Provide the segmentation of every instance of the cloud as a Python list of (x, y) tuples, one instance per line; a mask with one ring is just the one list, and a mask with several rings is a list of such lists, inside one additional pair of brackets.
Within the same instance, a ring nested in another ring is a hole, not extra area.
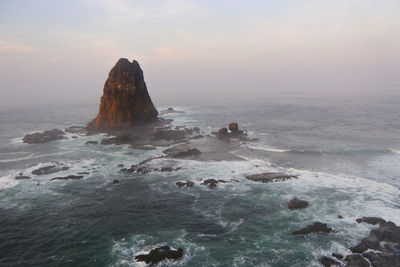
[(8, 41), (2, 40), (0, 40), (0, 53), (33, 53), (38, 51), (35, 49), (30, 45), (25, 44), (13, 43)]

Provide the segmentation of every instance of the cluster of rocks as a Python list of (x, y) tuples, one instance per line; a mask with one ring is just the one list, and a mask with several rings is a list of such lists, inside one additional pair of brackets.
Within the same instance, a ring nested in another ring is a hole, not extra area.
[(166, 154), (166, 157), (171, 158), (181, 158), (196, 157), (201, 154), (201, 151), (196, 148), (193, 148), (186, 144), (181, 144), (183, 145), (178, 145), (164, 150), (163, 153)]
[(50, 179), (50, 181), (59, 180), (74, 180), (81, 179), (85, 176), (81, 175), (67, 175), (69, 176), (57, 177)]
[(57, 165), (52, 165), (39, 168), (32, 171), (32, 174), (37, 175), (46, 175), (62, 171), (68, 170), (70, 168), (67, 166), (63, 166), (63, 164), (59, 164)]
[[(109, 145), (113, 144), (118, 145), (129, 144), (133, 144), (138, 138), (137, 136), (131, 133), (126, 133), (114, 137), (106, 138), (102, 139), (100, 143), (102, 145)], [(93, 143), (88, 143), (91, 141), (88, 141), (87, 144), (95, 144)]]
[(218, 132), (213, 132), (218, 138), (224, 140), (228, 140), (232, 138), (234, 138), (247, 137), (247, 133), (245, 131), (239, 130), (238, 123), (235, 122), (231, 122), (228, 128), (225, 127), (220, 129)]
[(57, 129), (51, 129), (53, 130), (48, 130), (41, 132), (37, 132), (32, 134), (28, 134), (23, 137), (23, 143), (34, 144), (39, 144), (62, 139), (66, 139), (65, 132), (61, 130)]
[(151, 135), (151, 140), (156, 140), (177, 141), (182, 141), (189, 137), (194, 133), (200, 134), (200, 128), (196, 127), (192, 128), (176, 129), (172, 129), (168, 127), (163, 127), (165, 128), (157, 128), (155, 132)]
[(182, 248), (177, 249), (179, 250), (174, 250), (172, 249), (168, 246), (161, 246), (163, 247), (156, 248), (151, 250), (148, 254), (144, 254), (135, 256), (136, 261), (141, 262), (146, 262), (144, 263), (149, 264), (151, 263), (153, 265), (165, 260), (169, 259), (170, 260), (177, 260), (183, 257), (183, 252), (184, 252)]
[(180, 111), (173, 109), (175, 108), (170, 107), (166, 110), (163, 110), (159, 112), (159, 115), (171, 114), (178, 113), (185, 113), (185, 111)]
[(400, 266), (400, 227), (394, 223), (377, 217), (365, 217), (355, 220), (359, 223), (366, 223), (374, 225), (380, 225), (376, 228), (371, 230), (369, 235), (357, 245), (348, 249), (353, 253), (346, 256), (341, 255), (336, 253), (332, 253), (332, 257), (325, 256), (320, 259), (321, 264), (326, 267), (331, 266), (338, 266), (371, 267), (389, 267)]

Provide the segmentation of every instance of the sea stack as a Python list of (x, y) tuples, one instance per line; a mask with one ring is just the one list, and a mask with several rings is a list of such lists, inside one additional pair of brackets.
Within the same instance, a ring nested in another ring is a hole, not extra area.
[(157, 118), (158, 112), (155, 108), (148, 93), (146, 84), (144, 80), (143, 71), (136, 60), (130, 61), (125, 58), (121, 58), (111, 70), (105, 83), (99, 109), (98, 115), (88, 124), (88, 128), (92, 130), (123, 128), (131, 127), (140, 123), (152, 121)]

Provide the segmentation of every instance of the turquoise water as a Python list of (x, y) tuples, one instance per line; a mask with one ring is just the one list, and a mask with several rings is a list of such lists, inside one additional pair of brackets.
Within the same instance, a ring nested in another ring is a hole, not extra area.
[[(228, 162), (201, 162), (181, 159), (175, 163), (183, 169), (172, 173), (126, 174), (119, 172), (119, 163), (128, 166), (161, 153), (164, 148), (148, 151), (137, 150), (124, 146), (88, 146), (84, 143), (89, 140), (100, 140), (102, 136), (72, 138), (41, 145), (21, 144), (21, 137), (32, 131), (83, 124), (95, 115), (98, 106), (31, 108), (16, 110), (3, 110), (0, 115), (0, 200), (0, 266), (144, 266), (134, 261), (134, 256), (164, 244), (185, 250), (184, 258), (176, 262), (163, 262), (159, 266), (318, 266), (318, 258), (331, 252), (346, 253), (346, 249), (367, 235), (371, 227), (355, 223), (355, 219), (362, 216), (379, 216), (400, 224), (400, 153), (400, 135), (399, 98), (385, 97), (291, 97), (260, 97), (191, 104), (186, 103), (167, 103), (187, 113), (166, 115), (174, 120), (173, 125), (199, 126), (207, 134), (235, 120), (260, 141), (244, 145), (233, 153), (247, 160)], [(19, 173), (30, 174), (32, 170), (56, 161), (71, 167), (62, 176), (84, 171), (91, 173), (81, 180), (49, 182), (54, 175), (32, 176), (31, 180), (17, 181), (13, 178)], [(261, 184), (244, 179), (245, 174), (275, 171), (298, 175), (299, 179), (270, 184)], [(336, 233), (305, 236), (292, 236), (291, 232), (315, 221), (324, 222), (335, 229)], [(220, 184), (214, 189), (202, 186), (200, 181), (205, 178), (236, 179), (238, 183)], [(289, 211), (286, 202), (294, 197), (301, 197), (311, 204), (307, 209)], [(174, 182), (187, 180), (195, 182), (194, 188), (177, 188)], [(112, 185), (113, 179), (118, 179), (120, 184)], [(162, 162), (152, 161), (155, 166)]]

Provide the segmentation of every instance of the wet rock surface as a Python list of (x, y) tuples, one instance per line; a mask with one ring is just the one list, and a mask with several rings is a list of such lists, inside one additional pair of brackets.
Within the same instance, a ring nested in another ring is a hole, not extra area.
[(313, 224), (299, 230), (292, 232), (293, 235), (304, 235), (312, 233), (316, 233), (323, 232), (328, 233), (332, 231), (333, 229), (327, 226), (327, 224), (318, 222), (314, 222)]
[(283, 174), (281, 173), (262, 173), (260, 174), (248, 175), (247, 174), (246, 179), (258, 182), (266, 183), (273, 182), (279, 182), (288, 180), (293, 179), (298, 177), (296, 176)]
[(30, 176), (20, 175), (18, 176), (16, 176), (15, 179), (18, 180), (24, 180), (31, 179), (31, 177)]
[(384, 219), (377, 217), (363, 217), (356, 220), (357, 223), (365, 223), (369, 224), (374, 225), (380, 224), (386, 222)]
[(27, 134), (23, 139), (23, 143), (34, 144), (39, 144), (48, 142), (56, 140), (66, 139), (65, 133), (61, 130), (57, 129), (53, 129), (51, 130), (47, 130), (42, 132), (38, 132), (31, 134)]
[(183, 257), (183, 249), (181, 248), (177, 249), (179, 250), (174, 250), (172, 249), (168, 246), (164, 246), (151, 250), (148, 254), (144, 254), (136, 256), (135, 257), (136, 261), (141, 262), (145, 262), (146, 264), (153, 263), (151, 264), (156, 264), (162, 261), (167, 259), (172, 260), (177, 260)]
[(164, 150), (163, 153), (167, 154), (167, 157), (172, 158), (180, 158), (195, 157), (201, 154), (201, 151), (196, 148), (193, 148), (185, 144), (183, 144)]
[(304, 208), (308, 206), (308, 202), (304, 200), (302, 200), (298, 198), (294, 198), (288, 202), (288, 208), (291, 209), (295, 209)]
[(98, 141), (88, 141), (84, 144), (91, 145), (95, 145), (99, 144)]

